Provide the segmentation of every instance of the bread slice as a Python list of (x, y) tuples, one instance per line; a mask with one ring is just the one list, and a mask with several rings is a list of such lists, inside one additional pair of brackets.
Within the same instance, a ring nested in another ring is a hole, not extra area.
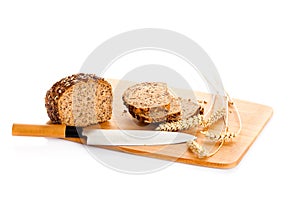
[(122, 97), (124, 105), (128, 108), (129, 113), (135, 118), (140, 121), (146, 123), (152, 123), (176, 121), (188, 118), (196, 114), (203, 114), (203, 107), (199, 104), (189, 99), (177, 98), (170, 94), (166, 83), (156, 82), (143, 82), (130, 87), (124, 92)]
[(155, 123), (165, 121), (170, 121), (174, 119), (178, 119), (178, 121), (181, 117), (181, 104), (179, 99), (177, 98), (172, 97), (170, 105), (170, 110), (168, 111), (163, 110), (157, 111), (153, 111), (147, 114), (141, 113), (135, 113), (134, 110), (129, 109), (129, 113), (134, 117), (140, 121), (144, 122), (145, 123)]
[(66, 77), (57, 82), (47, 91), (45, 99), (45, 104), (49, 118), (54, 123), (60, 123), (65, 124), (69, 126), (78, 126), (83, 127), (94, 124), (100, 123), (111, 119), (112, 113), (112, 88), (110, 84), (102, 78), (100, 78), (94, 75), (90, 74), (79, 73), (71, 76)]
[(182, 119), (186, 119), (198, 114), (204, 115), (204, 107), (200, 104), (190, 99), (187, 99), (181, 98), (182, 117)]
[(169, 122), (173, 121), (177, 121), (181, 119), (186, 119), (193, 116), (197, 114), (203, 114), (204, 112), (204, 108), (199, 104), (189, 99), (179, 98), (173, 98), (171, 102), (170, 110), (167, 113), (159, 112), (154, 113), (150, 113), (150, 115), (141, 114), (137, 114), (135, 113), (131, 110), (129, 110), (129, 113), (135, 118), (142, 122), (147, 123)]
[(171, 94), (169, 93), (168, 88), (166, 83), (158, 82), (145, 82), (137, 84), (136, 84), (126, 89), (122, 97), (125, 106), (131, 111), (136, 114), (144, 114), (146, 115), (150, 113), (159, 112), (166, 112), (170, 110), (170, 106), (172, 98)]

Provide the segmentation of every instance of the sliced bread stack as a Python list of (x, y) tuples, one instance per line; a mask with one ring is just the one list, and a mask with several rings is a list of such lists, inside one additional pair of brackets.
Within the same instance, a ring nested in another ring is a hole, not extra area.
[(128, 108), (129, 112), (133, 117), (142, 122), (147, 123), (152, 123), (176, 121), (181, 119), (190, 117), (198, 113), (203, 114), (203, 108), (197, 103), (186, 99), (175, 97), (170, 93), (166, 83), (156, 82), (144, 82), (132, 86), (126, 89), (122, 97), (124, 105)]

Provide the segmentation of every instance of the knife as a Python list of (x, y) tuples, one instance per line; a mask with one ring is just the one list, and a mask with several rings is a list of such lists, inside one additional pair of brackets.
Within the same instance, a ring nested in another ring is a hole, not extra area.
[(40, 125), (18, 124), (13, 124), (12, 129), (12, 136), (36, 136), (40, 137), (65, 138), (82, 138), (86, 139), (86, 145), (102, 145), (119, 146), (142, 145), (162, 145), (183, 143), (191, 140), (195, 140), (197, 138), (192, 135), (180, 132), (153, 131), (149, 130), (125, 130), (95, 129), (85, 128), (62, 125)]

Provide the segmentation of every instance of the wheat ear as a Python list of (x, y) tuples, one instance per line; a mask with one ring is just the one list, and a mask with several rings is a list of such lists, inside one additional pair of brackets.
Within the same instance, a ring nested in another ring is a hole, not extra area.
[(215, 123), (220, 119), (226, 115), (226, 108), (224, 107), (220, 109), (215, 112), (204, 122), (204, 126), (202, 127), (207, 128), (209, 127)]
[(238, 135), (238, 134), (239, 133), (235, 132), (226, 131), (219, 134), (214, 133), (210, 131), (202, 131), (200, 132), (211, 140), (214, 141), (218, 142), (217, 141), (221, 142), (222, 141), (230, 141)]
[(210, 153), (209, 153), (205, 147), (199, 144), (194, 140), (190, 140), (192, 141), (188, 141), (187, 144), (188, 148), (196, 155), (197, 155), (198, 158), (210, 157), (216, 154), (220, 149), (223, 146), (224, 142), (225, 141), (222, 141), (220, 142), (218, 147), (214, 152)]
[(231, 141), (231, 140), (239, 135), (242, 129), (242, 123), (240, 115), (236, 106), (232, 100), (230, 99), (228, 95), (227, 95), (229, 99), (228, 104), (229, 102), (229, 106), (233, 107), (236, 111), (239, 124), (239, 130), (238, 130), (235, 132), (229, 131), (228, 124), (227, 122), (226, 125), (225, 131), (222, 132), (218, 134), (212, 132), (207, 130), (205, 131), (201, 131), (201, 133), (210, 139), (214, 141), (218, 141), (221, 142), (226, 141)]
[(194, 116), (193, 116), (189, 118), (176, 121), (172, 122), (168, 122), (160, 124), (156, 129), (156, 130), (161, 131), (175, 131), (188, 129), (199, 125), (202, 126), (204, 126), (204, 119), (203, 115), (199, 114)]
[(204, 120), (204, 116), (200, 114), (184, 119), (172, 122), (163, 123), (159, 125), (156, 129), (156, 130), (161, 131), (174, 131), (183, 130), (198, 126), (202, 126), (203, 128), (207, 128), (209, 127), (220, 119), (226, 115), (226, 108), (221, 108), (215, 112), (206, 120)]
[(190, 140), (192, 141), (188, 141), (187, 144), (187, 145), (192, 152), (196, 155), (197, 155), (198, 158), (202, 158), (207, 156), (208, 154), (207, 150), (202, 146), (195, 141), (196, 140)]
[[(225, 131), (220, 133), (221, 134), (216, 134), (206, 129), (206, 131), (201, 131), (202, 135), (203, 134), (211, 140), (218, 142), (220, 142), (219, 146), (213, 153), (209, 154), (207, 153), (206, 149), (195, 141), (189, 141), (187, 144), (189, 148), (193, 153), (197, 155), (198, 158), (209, 157), (217, 153), (223, 145), (225, 141), (231, 140), (237, 136), (238, 135), (239, 135), (242, 129), (242, 123), (240, 115), (236, 106), (227, 93), (228, 105), (234, 107), (235, 111), (236, 110), (239, 123), (239, 130), (236, 132), (230, 132), (228, 129), (228, 115), (225, 119), (225, 122), (226, 126)], [(229, 113), (227, 113), (225, 108), (222, 109), (214, 113), (206, 122), (203, 128), (207, 128), (217, 121), (221, 118), (226, 116)]]

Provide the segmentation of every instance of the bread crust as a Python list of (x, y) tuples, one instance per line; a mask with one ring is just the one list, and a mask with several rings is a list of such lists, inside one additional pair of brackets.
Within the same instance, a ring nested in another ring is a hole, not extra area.
[[(151, 113), (147, 115), (146, 115), (142, 113), (137, 113), (132, 109), (128, 108), (129, 113), (135, 118), (141, 122), (146, 123), (153, 123), (168, 122), (177, 121), (182, 119), (186, 119), (193, 116), (197, 114), (201, 114), (201, 116), (204, 112), (204, 108), (199, 104), (189, 99), (179, 98), (176, 100), (179, 101), (181, 105), (180, 107), (181, 109), (180, 110), (170, 111), (165, 113), (158, 116), (151, 116)], [(188, 108), (190, 109), (188, 111), (187, 107)]]
[(143, 113), (139, 113), (135, 112), (135, 110), (129, 108), (129, 113), (134, 113), (134, 115), (137, 119), (146, 123), (155, 123), (165, 121), (172, 121), (181, 119), (181, 109), (180, 100), (177, 98), (172, 97), (172, 99), (170, 105), (170, 110), (155, 110), (151, 111), (147, 114)]
[[(62, 123), (61, 117), (59, 113), (59, 109), (58, 104), (59, 100), (63, 95), (66, 91), (70, 90), (76, 84), (91, 81), (91, 80), (96, 82), (99, 84), (103, 84), (107, 87), (109, 87), (111, 91), (112, 90), (111, 85), (107, 81), (102, 78), (95, 76), (97, 75), (91, 74), (79, 73), (63, 78), (55, 83), (46, 93), (45, 100), (45, 106), (49, 117), (53, 124), (54, 123)], [(112, 94), (110, 98), (111, 102), (112, 100)], [(73, 124), (66, 124), (69, 125), (75, 125)]]

